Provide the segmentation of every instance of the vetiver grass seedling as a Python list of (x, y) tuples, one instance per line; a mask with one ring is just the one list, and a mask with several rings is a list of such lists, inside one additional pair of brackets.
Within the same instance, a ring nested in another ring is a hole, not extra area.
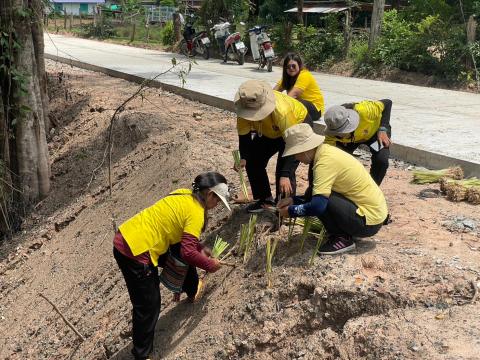
[(228, 248), (229, 244), (225, 241), (219, 236), (217, 235), (215, 239), (214, 245), (212, 249), (212, 257), (218, 259), (227, 248)]
[(278, 241), (278, 239), (273, 240), (273, 244), (271, 239), (267, 237), (266, 248), (266, 267), (267, 283), (267, 287), (270, 288), (272, 287), (272, 281), (271, 277), (272, 269), (272, 262), (273, 256), (275, 252)]
[(254, 241), (255, 236), (255, 232), (257, 217), (257, 215), (251, 215), (248, 225), (245, 225), (246, 229), (244, 230), (246, 233), (244, 236), (244, 263), (247, 261), (250, 251)]
[(462, 168), (458, 166), (439, 170), (413, 170), (413, 178), (412, 182), (416, 184), (423, 184), (436, 183), (440, 181), (440, 179), (445, 177), (457, 180), (463, 179), (464, 175)]
[(240, 180), (241, 189), (245, 199), (248, 202), (249, 198), (248, 190), (242, 168), (240, 167), (240, 163), (241, 159), (239, 150), (234, 150), (232, 152), (235, 164), (235, 165), (238, 169), (239, 176)]

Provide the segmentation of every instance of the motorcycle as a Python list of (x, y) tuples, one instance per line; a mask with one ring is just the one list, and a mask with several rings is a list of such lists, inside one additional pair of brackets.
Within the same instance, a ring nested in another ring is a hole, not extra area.
[(268, 72), (272, 72), (273, 63), (276, 58), (269, 35), (265, 32), (266, 26), (258, 26), (258, 25), (248, 30), (248, 35), (249, 33), (252, 54), (254, 61), (258, 62), (259, 68), (263, 69), (266, 65)]
[(223, 54), (223, 61), (226, 62), (229, 60), (233, 61), (237, 61), (239, 65), (243, 65), (245, 61), (245, 55), (248, 49), (245, 45), (241, 39), (240, 33), (238, 32), (231, 34), (229, 30), (231, 24), (228, 22), (223, 22), (213, 26), (212, 31), (215, 31), (214, 36), (217, 41), (218, 46), (221, 54)]
[(182, 54), (186, 56), (196, 56), (197, 54), (201, 55), (204, 59), (208, 60), (210, 56), (210, 52), (209, 48), (211, 44), (206, 31), (202, 31), (196, 34), (195, 30), (191, 24), (186, 24), (183, 34), (183, 38), (180, 44), (180, 49)]

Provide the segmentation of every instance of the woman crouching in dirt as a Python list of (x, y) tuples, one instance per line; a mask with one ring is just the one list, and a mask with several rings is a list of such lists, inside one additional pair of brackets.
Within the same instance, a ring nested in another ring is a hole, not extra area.
[[(160, 280), (169, 288), (177, 291), (178, 297), (181, 291), (186, 292), (189, 300), (193, 301), (197, 292), (198, 278), (196, 267), (213, 273), (220, 268), (219, 260), (210, 257), (211, 251), (200, 244), (199, 239), (201, 233), (207, 225), (207, 211), (217, 206), (220, 201), (230, 210), (227, 200), (229, 196), (227, 182), (224, 176), (215, 172), (208, 172), (197, 176), (192, 184), (193, 190), (177, 189), (150, 207), (145, 209), (122, 224), (113, 241), (113, 253), (125, 280), (132, 305), (133, 341), (132, 353), (136, 359), (147, 359), (153, 349), (154, 330), (159, 316), (161, 303), (159, 284)], [(165, 267), (160, 279), (158, 276), (158, 266)]]
[(355, 249), (354, 237), (360, 238), (373, 236), (378, 232), (388, 217), (387, 205), (383, 193), (361, 163), (348, 153), (333, 146), (324, 143), (324, 137), (314, 133), (311, 127), (306, 124), (298, 124), (286, 130), (284, 136), (286, 144), (283, 156), (289, 156), (294, 155), (297, 160), (305, 164), (311, 164), (313, 168), (313, 178), (310, 185), (312, 189), (312, 197), (307, 201), (299, 197), (283, 199), (276, 204), (282, 217), (294, 217), (317, 216), (322, 222), (327, 232), (328, 240), (319, 250), (318, 254), (340, 254)]

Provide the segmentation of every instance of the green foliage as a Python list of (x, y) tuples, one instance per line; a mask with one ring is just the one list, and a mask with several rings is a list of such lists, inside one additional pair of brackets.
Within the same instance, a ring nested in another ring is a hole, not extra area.
[(166, 6), (175, 7), (177, 5), (175, 0), (161, 0), (160, 3), (161, 6)]
[(115, 36), (115, 31), (110, 22), (105, 21), (94, 24), (93, 23), (87, 24), (83, 24), (77, 29), (72, 29), (72, 31), (76, 33), (80, 36), (86, 38), (97, 38), (101, 39), (110, 38)]
[(175, 38), (173, 21), (169, 20), (162, 29), (160, 33), (160, 35), (161, 41), (163, 45), (174, 45), (175, 43)]
[(396, 11), (390, 11), (385, 14), (381, 38), (379, 40), (372, 54), (369, 54), (368, 61), (374, 64), (379, 64), (404, 70), (423, 73), (429, 75), (434, 75), (450, 81), (459, 81), (466, 76), (461, 73), (465, 72), (465, 60), (468, 55), (468, 48), (466, 44), (466, 37), (464, 24), (455, 25), (447, 22), (438, 15), (429, 15), (418, 21), (411, 21), (403, 17)]
[(344, 42), (342, 33), (335, 31), (330, 31), (327, 29), (317, 29), (311, 26), (306, 27), (302, 26), (296, 26), (294, 32), (298, 40), (294, 44), (294, 50), (302, 55), (304, 61), (309, 67), (314, 68), (329, 64), (342, 56)]
[(285, 10), (296, 6), (296, 0), (264, 0), (259, 8), (259, 17), (265, 20), (265, 23), (270, 24), (276, 23), (280, 26), (284, 26), (283, 22), (293, 16), (290, 14), (284, 13)]

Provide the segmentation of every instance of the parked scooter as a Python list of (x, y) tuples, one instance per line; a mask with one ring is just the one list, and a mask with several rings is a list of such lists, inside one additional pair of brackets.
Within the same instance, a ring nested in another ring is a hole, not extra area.
[(273, 61), (276, 59), (269, 35), (265, 32), (266, 26), (258, 26), (258, 25), (248, 30), (250, 41), (252, 54), (254, 61), (258, 62), (259, 68), (263, 69), (266, 65), (268, 73), (272, 71)]
[(197, 35), (194, 28), (192, 24), (186, 24), (183, 33), (183, 38), (180, 44), (180, 49), (182, 54), (186, 56), (196, 56), (197, 54), (201, 55), (204, 59), (208, 60), (210, 56), (210, 52), (209, 48), (211, 44), (206, 31), (201, 31)]
[(248, 50), (241, 38), (239, 31), (231, 34), (229, 30), (231, 24), (228, 22), (223, 22), (213, 26), (211, 30), (215, 31), (214, 35), (218, 45), (221, 54), (223, 54), (223, 61), (226, 62), (229, 60), (233, 61), (237, 61), (239, 65), (243, 65), (245, 60), (245, 55)]

